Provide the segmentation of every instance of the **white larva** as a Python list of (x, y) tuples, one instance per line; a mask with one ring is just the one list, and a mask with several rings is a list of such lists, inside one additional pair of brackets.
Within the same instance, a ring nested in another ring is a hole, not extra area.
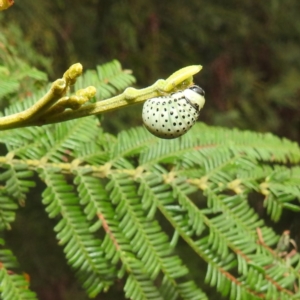
[(194, 85), (184, 90), (174, 93), (168, 96), (157, 97), (148, 100), (144, 103), (142, 115), (143, 122), (148, 131), (154, 135), (161, 138), (168, 139), (176, 138), (186, 133), (194, 124), (198, 118), (201, 110), (205, 103), (204, 90), (196, 85)]

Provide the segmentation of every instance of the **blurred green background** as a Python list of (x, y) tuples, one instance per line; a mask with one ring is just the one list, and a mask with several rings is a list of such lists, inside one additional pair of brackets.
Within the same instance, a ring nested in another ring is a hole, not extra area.
[[(151, 84), (159, 78), (165, 78), (178, 69), (188, 65), (201, 64), (204, 68), (195, 78), (195, 82), (206, 90), (206, 104), (201, 114), (201, 121), (208, 124), (266, 132), (270, 131), (280, 136), (300, 142), (300, 2), (296, 0), (281, 1), (277, 0), (264, 1), (258, 0), (192, 0), (188, 1), (128, 0), (121, 1), (101, 0), (55, 0), (49, 1), (15, 0), (15, 5), (9, 9), (0, 13), (0, 34), (5, 37), (14, 50), (16, 55), (29, 64), (48, 73), (50, 81), (60, 77), (72, 63), (81, 62), (85, 69), (93, 68), (97, 65), (117, 58), (125, 68), (132, 69), (137, 79), (137, 87), (144, 87)], [(20, 260), (26, 272), (32, 274), (31, 285), (43, 300), (87, 299), (76, 282), (64, 260), (61, 247), (57, 247), (52, 224), (44, 213), (39, 194), (36, 190), (29, 198), (25, 208), (20, 212), (11, 232), (7, 234), (10, 245)], [(110, 132), (117, 133), (121, 130), (142, 124), (140, 116), (141, 106), (133, 107), (104, 115), (103, 126)], [(122, 281), (114, 291), (110, 291), (106, 296), (99, 296), (95, 299), (122, 299)], [(277, 227), (279, 232), (294, 226), (293, 216), (287, 215)], [(196, 272), (202, 279), (204, 270)], [(196, 264), (198, 270), (203, 268)]]

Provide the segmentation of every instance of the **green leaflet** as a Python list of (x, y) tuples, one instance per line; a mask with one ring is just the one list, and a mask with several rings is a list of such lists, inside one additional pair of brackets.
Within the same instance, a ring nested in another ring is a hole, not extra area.
[[(297, 289), (300, 279), (300, 254), (296, 251), (291, 257), (276, 247), (280, 237), (271, 226), (266, 224), (249, 204), (249, 195), (259, 202), (273, 221), (279, 221), (285, 209), (299, 212), (300, 186), (300, 150), (296, 143), (267, 134), (212, 127), (199, 123), (182, 138), (170, 141), (160, 140), (152, 136), (142, 127), (120, 132), (117, 137), (104, 133), (95, 117), (89, 117), (59, 124), (0, 132), (0, 141), (8, 150), (1, 158), (0, 229), (5, 230), (13, 222), (18, 203), (24, 204), (30, 190), (38, 191), (34, 186), (39, 184), (37, 174), (45, 186), (41, 198), (49, 218), (53, 218), (58, 241), (72, 270), (89, 296), (93, 297), (122, 282), (125, 296), (132, 299), (210, 299), (204, 291), (206, 285), (212, 286), (227, 299), (298, 299)], [(88, 71), (79, 84), (85, 86), (100, 81), (104, 97), (109, 97), (128, 86), (131, 79), (125, 76), (117, 62), (113, 62), (94, 71)], [(7, 271), (14, 260), (10, 252), (0, 252), (9, 264), (0, 270), (2, 299), (17, 299), (8, 293), (21, 292), (28, 293), (28, 299), (35, 299), (35, 295), (28, 289), (24, 290), (22, 280)], [(288, 245), (293, 249), (292, 240), (287, 240)], [(182, 251), (183, 244), (189, 252)]]

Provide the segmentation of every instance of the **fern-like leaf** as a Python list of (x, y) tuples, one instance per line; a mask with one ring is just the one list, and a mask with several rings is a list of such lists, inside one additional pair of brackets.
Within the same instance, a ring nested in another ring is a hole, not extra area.
[[(10, 250), (7, 249), (2, 246), (0, 250), (0, 291), (1, 299), (6, 300), (22, 300), (26, 299), (31, 300), (36, 300), (37, 298), (36, 294), (29, 289), (29, 284), (26, 278), (26, 275), (17, 273), (18, 265), (17, 261), (15, 257)], [(0, 241), (3, 246), (3, 240), (0, 240)]]
[[(143, 128), (135, 128), (122, 132), (116, 137), (104, 132), (95, 118), (91, 117), (43, 127), (18, 129), (0, 133), (0, 141), (6, 146), (7, 154), (1, 158), (0, 229), (8, 228), (13, 220), (17, 201), (22, 204), (34, 184), (33, 177), (37, 173), (46, 185), (42, 197), (48, 216), (58, 221), (55, 228), (59, 242), (63, 247), (67, 261), (90, 297), (94, 296), (112, 286), (116, 280), (123, 285), (125, 296), (132, 299), (166, 299), (170, 300), (189, 299), (209, 299), (202, 289), (206, 283), (228, 299), (299, 299), (300, 255), (288, 230), (281, 236), (276, 233), (271, 224), (267, 225), (250, 205), (250, 196), (256, 200), (273, 221), (279, 221), (285, 209), (299, 213), (300, 189), (300, 150), (297, 144), (270, 134), (266, 134), (212, 127), (199, 123), (184, 136), (175, 140), (160, 140), (152, 136)], [(85, 74), (77, 83), (76, 89), (92, 84), (99, 88), (99, 98), (110, 97), (133, 82), (131, 75), (122, 70), (118, 62), (114, 61)], [(205, 279), (203, 270), (198, 270), (188, 262), (190, 258), (177, 252), (177, 248), (183, 241), (207, 267)], [(36, 94), (22, 104), (15, 104), (7, 112), (19, 111), (37, 99)], [(9, 273), (2, 268), (3, 290), (11, 286)], [(202, 275), (203, 281), (192, 278), (196, 271)]]

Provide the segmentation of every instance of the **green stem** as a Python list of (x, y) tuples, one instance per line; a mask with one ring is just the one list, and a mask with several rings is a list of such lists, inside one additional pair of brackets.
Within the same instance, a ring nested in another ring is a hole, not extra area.
[(67, 110), (61, 113), (43, 118), (42, 118), (36, 122), (30, 122), (26, 124), (26, 126), (39, 125), (47, 124), (56, 123), (79, 118), (83, 117), (112, 111), (117, 110), (125, 106), (141, 103), (151, 98), (163, 95), (165, 95), (165, 93), (156, 88), (163, 81), (159, 80), (151, 86), (143, 89), (138, 90), (133, 88), (128, 88), (121, 94), (113, 97), (96, 103), (83, 106), (77, 110)]
[[(193, 79), (193, 75), (200, 71), (202, 67), (197, 65), (193, 66), (189, 66), (179, 70), (174, 73), (166, 80), (161, 79), (156, 81), (152, 86), (138, 90), (131, 87), (127, 88), (122, 94), (93, 104), (83, 105), (78, 102), (78, 109), (66, 109), (69, 107), (59, 106), (64, 104), (68, 105), (68, 102), (58, 102), (65, 95), (68, 90), (70, 85), (74, 84), (77, 78), (82, 72), (82, 67), (79, 63), (71, 66), (65, 73), (62, 78), (55, 81), (52, 85), (50, 90), (36, 103), (33, 106), (22, 112), (0, 118), (0, 130), (4, 130), (32, 126), (38, 126), (66, 121), (69, 120), (116, 110), (125, 106), (141, 103), (151, 98), (168, 94), (177, 90), (182, 89), (191, 84)], [(82, 94), (87, 100), (93, 97), (96, 92), (95, 88), (88, 87)]]

